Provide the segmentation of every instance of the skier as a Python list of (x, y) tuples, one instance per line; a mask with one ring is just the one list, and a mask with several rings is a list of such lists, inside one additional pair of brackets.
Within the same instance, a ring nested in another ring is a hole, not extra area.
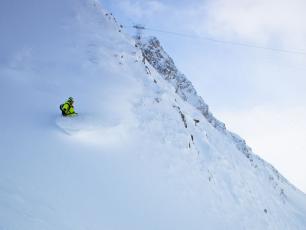
[(74, 99), (71, 97), (69, 97), (67, 101), (63, 104), (60, 105), (60, 110), (62, 111), (62, 115), (65, 116), (74, 116), (78, 114), (74, 111), (74, 105), (73, 107)]

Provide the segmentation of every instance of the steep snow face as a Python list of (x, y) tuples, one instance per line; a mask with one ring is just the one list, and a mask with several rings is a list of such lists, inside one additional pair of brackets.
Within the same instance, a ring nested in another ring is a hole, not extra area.
[[(1, 37), (0, 50), (0, 96), (1, 110), (0, 129), (0, 229), (12, 230), (27, 229), (74, 229), (185, 229), (306, 229), (306, 197), (290, 185), (266, 163), (250, 153), (248, 159), (237, 146), (244, 146), (241, 139), (226, 131), (225, 126), (211, 115), (206, 104), (196, 93), (191, 84), (175, 67), (174, 63), (159, 46), (145, 48), (146, 52), (152, 51), (152, 58), (135, 46), (135, 41), (123, 33), (121, 27), (110, 13), (103, 9), (96, 0), (66, 0), (42, 1), (32, 0), (21, 2), (4, 0), (0, 2), (1, 31), (5, 32)], [(69, 95), (75, 97), (78, 117), (67, 119), (61, 117), (58, 107)], [(171, 67), (172, 74), (162, 73), (164, 65)], [(142, 52), (151, 64), (143, 63)], [(162, 51), (160, 60), (153, 56)]]

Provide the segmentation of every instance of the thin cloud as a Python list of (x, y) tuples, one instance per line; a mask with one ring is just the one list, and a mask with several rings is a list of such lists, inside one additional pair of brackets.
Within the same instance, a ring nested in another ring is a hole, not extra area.
[(206, 23), (206, 28), (203, 28), (204, 30), (209, 29), (210, 33), (231, 38), (239, 38), (245, 40), (256, 42), (275, 43), (286, 46), (306, 49), (306, 27), (304, 22), (306, 21), (306, 2), (303, 0), (293, 0), (289, 1), (283, 0), (218, 0), (209, 2), (209, 10), (202, 20)]
[(181, 31), (193, 33), (200, 35), (210, 35), (214, 37), (239, 41), (244, 41), (254, 43), (275, 45), (277, 47), (285, 47), (293, 49), (306, 49), (306, 26), (304, 22), (306, 21), (306, 1), (302, 0), (267, 0), (212, 0), (208, 1), (196, 0), (192, 0), (188, 2), (182, 1), (163, 1), (157, 0), (139, 1), (127, 0), (121, 1), (117, 0), (116, 4), (123, 14), (137, 21), (159, 27), (167, 27), (171, 30)]
[(166, 5), (165, 5), (160, 1), (151, 0), (147, 1), (133, 1), (128, 0), (124, 1), (118, 1), (118, 6), (122, 12), (123, 12), (130, 17), (140, 20), (151, 17), (164, 11), (167, 9)]

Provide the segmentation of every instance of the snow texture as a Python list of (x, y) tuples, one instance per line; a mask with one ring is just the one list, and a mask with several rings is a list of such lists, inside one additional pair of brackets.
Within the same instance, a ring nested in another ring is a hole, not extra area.
[[(306, 230), (306, 196), (295, 188), (268, 163), (254, 155), (243, 139), (227, 130), (223, 123), (214, 118), (207, 105), (197, 94), (190, 81), (179, 72), (156, 38), (149, 38), (139, 42), (127, 35), (111, 13), (106, 11), (98, 1), (90, 0), (17, 1), (1, 0), (0, 5), (0, 100), (1, 106), (0, 131), (0, 230), (74, 230), (129, 229), (133, 230), (180, 229), (245, 229)], [(73, 118), (61, 118), (59, 107), (70, 96), (75, 97), (75, 108), (79, 115)]]

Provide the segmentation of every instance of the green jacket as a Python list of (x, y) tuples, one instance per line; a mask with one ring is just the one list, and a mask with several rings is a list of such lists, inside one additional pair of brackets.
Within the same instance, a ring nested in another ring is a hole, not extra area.
[(62, 114), (65, 116), (69, 116), (78, 114), (74, 111), (74, 106), (67, 101), (61, 106)]

